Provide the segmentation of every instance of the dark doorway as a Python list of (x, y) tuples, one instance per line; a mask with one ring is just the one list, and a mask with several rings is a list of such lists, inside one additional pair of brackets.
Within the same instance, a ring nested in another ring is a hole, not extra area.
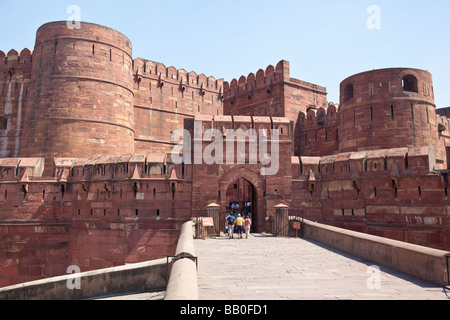
[(450, 147), (446, 147), (446, 155), (447, 165), (447, 169), (450, 169)]
[(229, 213), (236, 214), (236, 216), (240, 213), (244, 218), (248, 215), (252, 221), (251, 232), (256, 232), (257, 224), (257, 198), (255, 189), (252, 184), (245, 179), (241, 178), (230, 184), (226, 192), (226, 212)]

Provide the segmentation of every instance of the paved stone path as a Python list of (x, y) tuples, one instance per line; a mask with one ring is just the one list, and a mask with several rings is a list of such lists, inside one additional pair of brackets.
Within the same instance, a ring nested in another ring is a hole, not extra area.
[[(199, 295), (201, 300), (286, 300), (290, 299), (327, 300), (333, 299), (360, 300), (450, 300), (450, 292), (433, 284), (381, 266), (378, 273), (373, 273), (372, 263), (311, 241), (295, 238), (276, 238), (268, 235), (256, 234), (247, 239), (231, 239), (220, 237), (216, 239), (194, 240), (198, 262)], [(379, 288), (377, 288), (376, 275), (379, 279)]]

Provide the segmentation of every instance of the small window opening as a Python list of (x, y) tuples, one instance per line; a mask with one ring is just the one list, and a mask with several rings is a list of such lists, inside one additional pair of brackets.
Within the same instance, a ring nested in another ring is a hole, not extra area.
[(344, 102), (346, 102), (350, 100), (354, 97), (354, 89), (353, 84), (347, 84), (344, 89)]
[(403, 91), (415, 92), (418, 93), (418, 84), (417, 79), (415, 76), (411, 75), (406, 75), (408, 76), (403, 77), (402, 81), (403, 87)]
[(372, 127), (373, 123), (373, 108), (371, 105), (370, 110), (370, 124)]
[(22, 186), (23, 194), (23, 202), (26, 202), (27, 189), (26, 185), (24, 185)]
[(2, 117), (0, 117), (0, 130), (6, 130), (7, 128), (7, 122), (8, 122), (6, 118)]
[(183, 161), (182, 165), (181, 176), (183, 180), (185, 177), (185, 165)]
[(172, 189), (171, 187), (172, 197), (172, 201), (176, 200), (175, 199), (175, 185), (176, 184), (172, 183)]

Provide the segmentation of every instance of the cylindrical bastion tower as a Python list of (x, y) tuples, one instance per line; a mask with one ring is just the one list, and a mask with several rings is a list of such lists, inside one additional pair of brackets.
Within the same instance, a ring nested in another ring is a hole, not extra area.
[(88, 157), (101, 155), (134, 153), (134, 122), (133, 107), (132, 46), (128, 38), (115, 30), (99, 25), (81, 22), (81, 29), (70, 29), (65, 21), (45, 24), (38, 29), (33, 57), (31, 84), (29, 95), (29, 101), (20, 154), (23, 157), (46, 157), (46, 166), (51, 166), (55, 157)]
[(391, 68), (365, 72), (354, 75), (344, 80), (340, 86), (340, 106), (339, 110), (340, 118), (339, 136), (340, 144), (339, 151), (344, 152), (419, 146), (430, 146), (436, 144), (437, 132), (436, 115), (432, 80), (432, 76), (428, 71), (406, 68)]

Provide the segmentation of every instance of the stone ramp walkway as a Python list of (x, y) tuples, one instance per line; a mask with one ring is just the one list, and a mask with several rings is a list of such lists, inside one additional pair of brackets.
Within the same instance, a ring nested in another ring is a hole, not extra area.
[(199, 294), (201, 300), (321, 300), (445, 300), (450, 299), (450, 292), (433, 284), (379, 265), (380, 272), (372, 267), (373, 263), (347, 254), (308, 240), (293, 238), (277, 238), (262, 234), (256, 234), (247, 239), (229, 239), (225, 237), (214, 239), (196, 239), (194, 243), (198, 260), (198, 272)]

